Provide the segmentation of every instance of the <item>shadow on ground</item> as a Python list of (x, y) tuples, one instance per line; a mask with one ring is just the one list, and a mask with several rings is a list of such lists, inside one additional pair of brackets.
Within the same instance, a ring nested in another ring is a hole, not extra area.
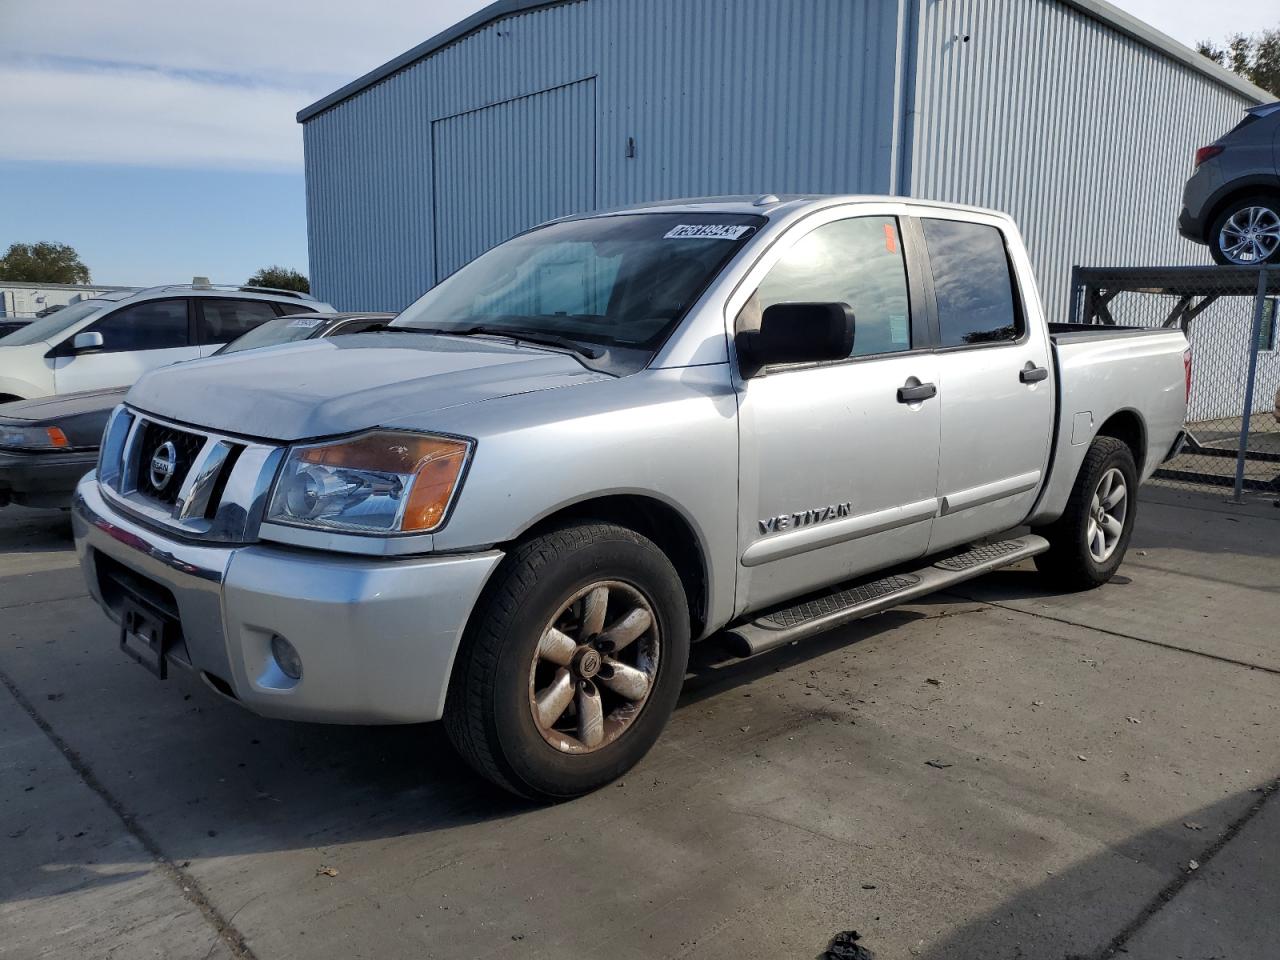
[[(976, 957), (985, 960), (1102, 960), (1129, 952), (1124, 948), (1135, 933), (1188, 884), (1203, 882), (1221, 848), (1255, 817), (1267, 802), (1280, 802), (1275, 794), (1280, 782), (1273, 780), (1138, 834), (1056, 874), (1006, 900), (997, 907), (968, 922), (937, 943), (924, 945), (912, 953), (924, 960), (957, 960)], [(1204, 830), (1202, 851), (1162, 885), (1156, 882), (1157, 892), (1123, 929), (1098, 929), (1093, 934), (1099, 941), (1092, 952), (1084, 954), (1065, 949), (1037, 933), (1037, 926), (1060, 927), (1050, 920), (1067, 916), (1082, 930), (1088, 930), (1104, 901), (1123, 893), (1115, 889), (1118, 861), (1142, 865), (1148, 862), (1150, 851), (1180, 842), (1188, 830), (1207, 823), (1229, 823), (1227, 828), (1215, 834)], [(1267, 913), (1275, 891), (1260, 888), (1253, 892), (1257, 902), (1258, 929), (1223, 930), (1224, 940), (1236, 948), (1215, 956), (1265, 957), (1263, 939), (1272, 935), (1276, 920)], [(1280, 832), (1261, 837), (1262, 849), (1280, 849)], [(1259, 952), (1249, 952), (1246, 944), (1256, 943)], [(1242, 803), (1249, 805), (1244, 815), (1238, 813)]]

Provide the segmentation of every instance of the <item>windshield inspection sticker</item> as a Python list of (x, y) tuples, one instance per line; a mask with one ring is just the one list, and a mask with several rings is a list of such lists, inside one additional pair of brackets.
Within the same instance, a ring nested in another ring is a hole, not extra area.
[(664, 235), (664, 239), (715, 239), (735, 241), (747, 234), (754, 228), (750, 225), (718, 224), (688, 224), (675, 226)]
[(289, 327), (310, 328), (317, 326), (322, 322), (322, 318), (301, 318), (292, 320), (288, 325)]

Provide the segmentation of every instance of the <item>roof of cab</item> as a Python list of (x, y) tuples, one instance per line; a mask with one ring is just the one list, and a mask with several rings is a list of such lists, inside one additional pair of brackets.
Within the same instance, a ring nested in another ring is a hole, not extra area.
[(767, 194), (765, 195), (738, 195), (686, 198), (642, 203), (563, 217), (557, 220), (567, 220), (632, 213), (717, 213), (777, 216), (807, 209), (819, 209), (834, 206), (864, 203), (900, 203), (927, 209), (941, 209), (1008, 218), (1005, 212), (981, 207), (894, 195), (849, 194), (845, 195), (834, 194), (784, 195)]

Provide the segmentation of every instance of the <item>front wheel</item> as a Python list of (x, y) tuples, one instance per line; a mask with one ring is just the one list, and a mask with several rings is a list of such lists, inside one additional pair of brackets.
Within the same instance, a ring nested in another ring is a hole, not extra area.
[(533, 538), (516, 548), (504, 561), (478, 605), (455, 664), (445, 710), (446, 729), (458, 753), (482, 775), (510, 791), (540, 801), (565, 800), (591, 791), (617, 778), (636, 764), (654, 744), (673, 710), (686, 670), (691, 627), (687, 602), (679, 577), (667, 557), (649, 540), (629, 529), (605, 523), (576, 523)]
[(1130, 448), (1118, 439), (1103, 436), (1095, 439), (1087, 452), (1063, 515), (1052, 524), (1034, 531), (1050, 540), (1050, 549), (1034, 558), (1037, 569), (1053, 587), (1070, 590), (1090, 589), (1110, 580), (1122, 562), (1130, 539), (1136, 515), (1137, 471)]

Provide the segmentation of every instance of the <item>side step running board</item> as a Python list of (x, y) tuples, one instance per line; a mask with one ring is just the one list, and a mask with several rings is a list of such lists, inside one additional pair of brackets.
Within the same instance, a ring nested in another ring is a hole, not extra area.
[(782, 646), (854, 620), (877, 614), (887, 609), (1045, 552), (1049, 547), (1048, 541), (1036, 534), (981, 545), (960, 553), (942, 557), (921, 568), (902, 571), (875, 580), (837, 588), (789, 607), (771, 610), (748, 622), (727, 628), (725, 633), (741, 645), (743, 655), (753, 655)]

